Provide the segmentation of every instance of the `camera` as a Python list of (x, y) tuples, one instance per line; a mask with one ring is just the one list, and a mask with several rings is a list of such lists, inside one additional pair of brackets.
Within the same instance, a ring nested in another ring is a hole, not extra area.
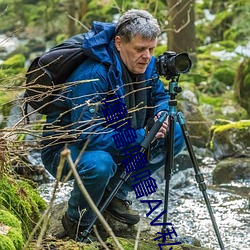
[(157, 58), (156, 62), (156, 66), (157, 72), (160, 75), (165, 76), (168, 80), (178, 76), (182, 73), (187, 73), (190, 69), (192, 65), (192, 61), (187, 53), (184, 53), (176, 54), (176, 52), (170, 51), (166, 52), (165, 52)]

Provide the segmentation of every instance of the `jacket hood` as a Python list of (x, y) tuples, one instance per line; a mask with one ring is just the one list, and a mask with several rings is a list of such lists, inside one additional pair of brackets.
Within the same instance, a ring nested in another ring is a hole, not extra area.
[(112, 64), (112, 60), (111, 58), (113, 55), (114, 42), (115, 28), (115, 24), (111, 23), (107, 23), (94, 21), (92, 27), (90, 31), (86, 33), (83, 42), (83, 48), (85, 51), (86, 55), (95, 60), (108, 65)]

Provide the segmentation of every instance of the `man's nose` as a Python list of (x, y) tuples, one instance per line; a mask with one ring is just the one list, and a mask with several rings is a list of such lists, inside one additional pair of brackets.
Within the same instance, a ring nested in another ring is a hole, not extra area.
[(142, 56), (144, 59), (150, 59), (151, 58), (151, 54), (149, 50), (145, 50)]

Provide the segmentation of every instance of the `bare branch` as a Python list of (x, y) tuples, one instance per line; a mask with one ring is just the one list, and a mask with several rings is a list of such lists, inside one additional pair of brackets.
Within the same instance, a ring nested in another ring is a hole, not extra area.
[(67, 159), (67, 160), (72, 171), (76, 182), (77, 182), (79, 188), (91, 208), (97, 216), (100, 221), (104, 227), (105, 229), (113, 239), (115, 243), (119, 250), (123, 250), (123, 248), (120, 244), (113, 232), (111, 228), (106, 221), (98, 209), (90, 196), (87, 191), (83, 183), (80, 178), (79, 174), (78, 174), (72, 159), (71, 157), (70, 150), (68, 149), (66, 149), (61, 152), (61, 157)]

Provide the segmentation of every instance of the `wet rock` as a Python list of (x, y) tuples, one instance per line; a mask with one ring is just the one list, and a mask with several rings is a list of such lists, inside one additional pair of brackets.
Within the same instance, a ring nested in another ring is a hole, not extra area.
[(190, 181), (191, 177), (193, 174), (193, 169), (189, 168), (189, 169), (184, 170), (177, 173), (172, 176), (170, 184), (170, 188), (174, 189), (183, 188), (190, 185)]
[(187, 101), (181, 101), (181, 105), (180, 110), (183, 114), (185, 118), (185, 122), (190, 139), (191, 142), (194, 146), (206, 148), (206, 144), (208, 143), (209, 137), (209, 129), (210, 125), (208, 121), (205, 118), (197, 106)]
[(250, 158), (242, 158), (244, 157), (238, 158), (231, 158), (231, 157), (223, 160), (219, 162), (213, 172), (213, 183), (216, 184), (227, 183), (233, 180), (243, 179), (249, 179), (250, 177)]
[(227, 157), (239, 156), (245, 156), (250, 157), (250, 120), (243, 120), (236, 122), (229, 122), (223, 125), (217, 124), (211, 128), (211, 132), (210, 149), (213, 151), (215, 159), (220, 160)]

